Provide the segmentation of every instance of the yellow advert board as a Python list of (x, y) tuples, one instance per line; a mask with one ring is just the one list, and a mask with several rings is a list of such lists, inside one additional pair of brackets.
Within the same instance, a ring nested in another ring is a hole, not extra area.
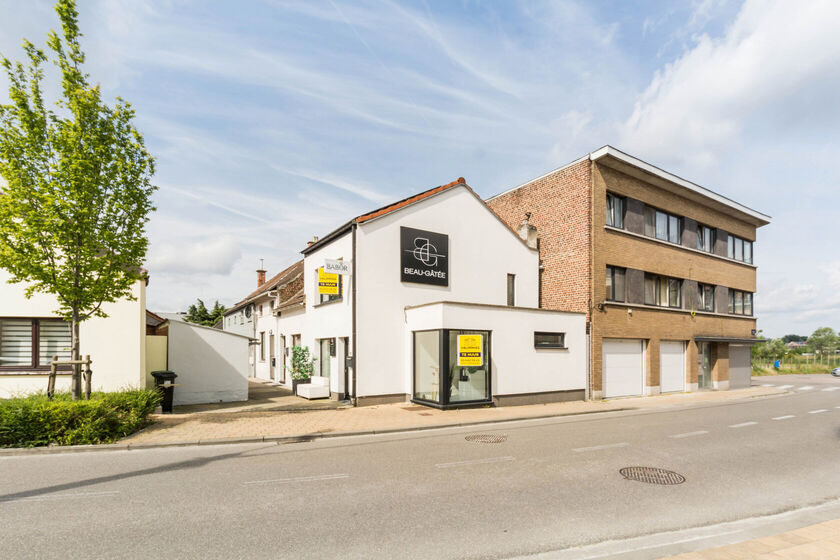
[(339, 295), (338, 274), (325, 273), (323, 268), (318, 268), (318, 293), (328, 295)]
[(483, 366), (483, 335), (473, 334), (468, 335), (458, 335), (457, 339), (458, 345), (458, 351), (457, 366), (462, 367)]

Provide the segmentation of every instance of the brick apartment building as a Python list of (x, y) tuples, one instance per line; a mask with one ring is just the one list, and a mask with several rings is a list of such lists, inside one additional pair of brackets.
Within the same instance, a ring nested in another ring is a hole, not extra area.
[(593, 399), (746, 386), (750, 377), (750, 345), (755, 342), (756, 319), (752, 310), (757, 279), (753, 258), (757, 228), (768, 224), (770, 217), (608, 146), (486, 201), (511, 228), (520, 228), (524, 218), (537, 232), (541, 262), (540, 307), (586, 313), (590, 345), (589, 396)]

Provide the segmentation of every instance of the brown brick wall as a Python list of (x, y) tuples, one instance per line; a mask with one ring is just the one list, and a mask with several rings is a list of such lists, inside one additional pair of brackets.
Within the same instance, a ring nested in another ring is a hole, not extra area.
[(542, 307), (567, 311), (588, 312), (591, 292), (590, 273), (591, 214), (590, 161), (587, 159), (530, 182), (516, 190), (487, 201), (489, 206), (513, 229), (518, 229), (527, 212), (531, 212), (530, 224), (536, 226), (540, 245), (540, 256), (544, 269), (541, 277)]

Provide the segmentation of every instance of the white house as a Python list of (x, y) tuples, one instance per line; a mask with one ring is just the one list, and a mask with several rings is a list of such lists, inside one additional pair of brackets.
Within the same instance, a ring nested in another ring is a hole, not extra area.
[[(588, 348), (584, 314), (539, 309), (539, 258), (532, 226), (523, 225), (521, 236), (505, 225), (461, 179), (354, 218), (303, 250), (302, 276), (303, 293), (274, 304), (275, 323), (264, 326), (274, 335), (275, 355), (287, 356), (287, 347), (298, 344), (310, 347), (316, 359), (316, 373), (328, 379), (333, 398), (354, 398), (358, 404), (413, 401), (435, 407), (576, 400), (585, 398)], [(323, 275), (325, 263), (346, 270), (338, 276)], [(291, 386), (288, 375), (274, 380)]]

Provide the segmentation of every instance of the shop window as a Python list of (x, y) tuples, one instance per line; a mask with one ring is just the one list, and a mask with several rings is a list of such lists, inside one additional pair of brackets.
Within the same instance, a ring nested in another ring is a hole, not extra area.
[(625, 279), (626, 269), (612, 266), (606, 266), (606, 299), (610, 301), (625, 302)]
[(0, 319), (0, 369), (21, 368), (49, 368), (53, 356), (57, 355), (59, 360), (69, 360), (71, 356), (71, 343), (70, 324), (62, 320), (34, 319)]
[(515, 274), (507, 274), (507, 306), (515, 306)]
[(419, 331), (413, 332), (414, 340), (414, 399), (421, 402), (445, 408), (468, 403), (489, 402), (491, 397), (490, 392), (491, 365), (490, 352), (490, 331), (485, 331), (442, 329), (444, 330)]
[(626, 199), (611, 193), (607, 193), (606, 200), (606, 225), (622, 229), (624, 228), (624, 220), (626, 208)]
[(534, 348), (566, 348), (565, 343), (565, 333), (559, 332), (534, 332)]

